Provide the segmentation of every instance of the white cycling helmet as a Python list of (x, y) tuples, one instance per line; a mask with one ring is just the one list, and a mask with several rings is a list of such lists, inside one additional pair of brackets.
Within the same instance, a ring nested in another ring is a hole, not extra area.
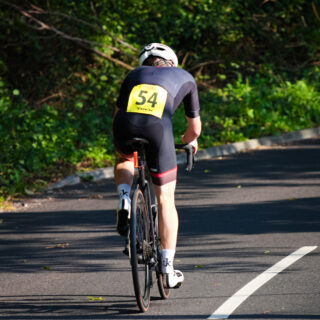
[(157, 43), (152, 43), (150, 44), (149, 44), (143, 48), (139, 55), (139, 61), (141, 66), (143, 63), (148, 57), (153, 56), (160, 57), (166, 60), (171, 60), (176, 68), (178, 65), (178, 59), (176, 55), (173, 50), (169, 47), (163, 44)]

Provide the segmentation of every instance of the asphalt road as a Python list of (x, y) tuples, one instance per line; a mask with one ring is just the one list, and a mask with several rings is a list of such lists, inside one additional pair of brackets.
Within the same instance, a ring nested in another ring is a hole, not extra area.
[[(173, 291), (169, 300), (160, 300), (156, 285), (152, 291), (151, 307), (147, 314), (139, 314), (135, 301), (128, 259), (121, 253), (123, 246), (122, 239), (116, 234), (114, 209), (118, 203), (113, 182), (109, 180), (95, 183), (86, 183), (58, 190), (42, 196), (41, 205), (30, 205), (26, 209), (8, 213), (0, 213), (0, 315), (1, 319), (171, 319), (206, 319), (211, 316), (233, 319), (320, 319), (320, 262), (319, 253), (320, 231), (320, 138), (275, 147), (257, 150), (212, 160), (199, 161), (191, 175), (186, 175), (180, 167), (176, 201), (180, 217), (180, 228), (175, 266), (184, 272), (185, 282), (182, 288)], [(306, 247), (311, 251), (300, 255), (295, 251)], [(263, 281), (267, 269), (271, 279)], [(289, 258), (297, 261), (285, 265)], [(280, 270), (276, 264), (283, 259)]]

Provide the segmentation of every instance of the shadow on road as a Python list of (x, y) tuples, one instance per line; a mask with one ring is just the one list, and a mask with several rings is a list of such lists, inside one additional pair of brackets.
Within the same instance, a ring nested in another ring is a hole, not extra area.
[[(5, 302), (0, 301), (0, 309), (6, 311), (6, 316), (2, 316), (1, 319), (5, 320), (26, 319), (38, 320), (59, 319), (106, 319), (106, 313), (108, 313), (108, 318), (113, 315), (120, 319), (130, 315), (138, 314), (136, 307), (132, 300), (131, 296), (128, 296), (126, 300), (123, 300), (125, 297), (113, 295), (104, 295), (103, 300), (98, 302), (89, 302), (87, 296), (75, 295), (60, 295), (58, 296), (34, 295), (28, 296), (0, 296), (0, 298), (5, 299)], [(117, 298), (122, 299), (122, 304), (115, 303), (111, 305), (108, 301), (109, 298), (115, 299)]]
[(287, 232), (291, 233), (298, 232), (319, 232), (320, 228), (320, 197), (316, 198), (310, 198), (263, 202), (250, 204), (251, 203), (241, 204), (219, 205), (203, 207), (199, 206), (184, 207), (181, 211), (181, 216), (180, 221), (182, 234), (188, 236), (193, 236), (209, 234), (257, 234), (278, 233)]
[[(263, 150), (227, 157), (222, 161), (216, 160), (202, 161), (198, 163), (192, 175), (186, 175), (180, 167), (177, 195), (178, 210), (180, 215), (180, 258), (185, 259), (211, 257), (222, 260), (202, 266), (204, 271), (224, 273), (249, 272), (254, 268), (259, 269), (267, 267), (268, 263), (254, 264), (246, 260), (261, 256), (261, 247), (232, 247), (235, 237), (241, 235), (261, 235), (285, 233), (296, 234), (306, 232), (311, 233), (320, 231), (320, 197), (290, 198), (281, 200), (229, 202), (215, 202), (215, 196), (221, 195), (227, 189), (236, 190), (237, 184), (241, 183), (241, 190), (258, 188), (263, 186), (284, 188), (299, 187), (320, 188), (320, 155), (319, 140), (311, 140), (303, 143), (277, 149)], [(111, 272), (129, 274), (129, 264), (117, 264), (122, 259), (128, 259), (122, 255), (123, 242), (115, 231), (115, 211), (85, 208), (78, 202), (77, 206), (69, 210), (57, 210), (43, 211), (39, 210), (1, 214), (3, 222), (0, 226), (0, 254), (1, 260), (0, 271), (9, 274), (37, 273), (41, 274), (51, 271), (59, 273), (80, 274)], [(30, 295), (8, 296), (3, 291), (0, 296), (0, 308), (6, 311), (3, 320), (26, 319), (112, 319), (113, 314), (118, 319), (199, 319), (204, 319), (203, 315), (143, 315), (137, 314), (132, 290), (128, 296), (120, 296), (121, 303), (110, 302), (107, 297), (118, 298), (113, 295), (105, 296), (106, 301), (91, 303), (87, 301), (87, 296), (34, 296)], [(85, 199), (105, 201), (108, 206), (117, 199), (112, 181), (106, 181), (97, 183), (85, 183), (56, 191), (48, 195), (56, 201)], [(318, 315), (268, 315), (254, 315), (232, 316), (236, 319), (319, 319)], [(191, 271), (195, 268), (186, 262), (182, 264), (184, 270)], [(270, 255), (283, 256), (280, 247), (278, 252), (270, 252)], [(231, 258), (237, 263), (230, 263), (227, 258)]]
[(113, 211), (66, 211), (54, 212), (27, 212), (12, 214), (14, 213), (6, 214), (4, 218), (4, 222), (0, 230), (1, 241), (0, 252), (1, 260), (0, 271), (13, 272), (46, 272), (45, 266), (50, 266), (50, 270), (62, 272), (89, 272), (110, 271), (116, 268), (118, 272), (124, 271), (113, 264), (107, 262), (122, 258), (123, 241), (115, 232), (115, 217)]

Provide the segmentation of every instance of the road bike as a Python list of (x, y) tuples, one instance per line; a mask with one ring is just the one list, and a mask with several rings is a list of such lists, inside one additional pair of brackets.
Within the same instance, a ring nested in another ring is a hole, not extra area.
[[(158, 230), (158, 211), (156, 198), (152, 186), (145, 158), (145, 147), (150, 142), (141, 138), (135, 138), (127, 142), (135, 149), (134, 156), (135, 167), (138, 172), (135, 179), (131, 200), (131, 213), (128, 219), (128, 233), (125, 246), (124, 253), (129, 256), (131, 265), (135, 296), (138, 306), (141, 312), (145, 312), (149, 309), (151, 289), (154, 283), (153, 279), (155, 273), (159, 292), (162, 299), (168, 299), (170, 294), (170, 288), (166, 287), (163, 275), (161, 271), (161, 251), (160, 240)], [(185, 149), (187, 156), (186, 172), (190, 172), (194, 164), (194, 156), (191, 145), (175, 145), (176, 149)]]

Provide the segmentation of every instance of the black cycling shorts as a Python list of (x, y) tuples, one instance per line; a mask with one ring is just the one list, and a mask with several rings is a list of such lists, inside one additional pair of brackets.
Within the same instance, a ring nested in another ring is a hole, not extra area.
[(159, 118), (143, 115), (139, 115), (138, 121), (136, 116), (119, 111), (115, 117), (113, 125), (114, 144), (118, 152), (123, 155), (132, 155), (134, 150), (129, 146), (127, 145), (127, 141), (137, 137), (144, 138), (150, 142), (146, 147), (146, 158), (148, 167), (154, 184), (158, 185), (162, 185), (176, 180), (177, 174), (176, 156), (174, 142), (171, 119), (167, 118), (157, 119)]

